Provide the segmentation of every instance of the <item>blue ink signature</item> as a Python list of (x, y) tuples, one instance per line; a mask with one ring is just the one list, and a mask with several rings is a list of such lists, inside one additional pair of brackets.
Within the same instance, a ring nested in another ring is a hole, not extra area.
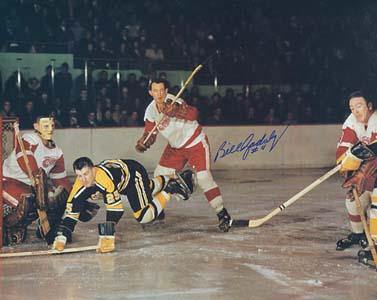
[(215, 155), (214, 162), (228, 155), (238, 152), (243, 152), (242, 160), (246, 160), (250, 154), (254, 153), (260, 150), (264, 150), (271, 141), (269, 152), (271, 152), (275, 148), (281, 138), (285, 133), (289, 126), (289, 124), (278, 137), (274, 129), (269, 136), (265, 133), (260, 139), (254, 140), (255, 135), (252, 133), (243, 141), (235, 145), (225, 140), (220, 146)]

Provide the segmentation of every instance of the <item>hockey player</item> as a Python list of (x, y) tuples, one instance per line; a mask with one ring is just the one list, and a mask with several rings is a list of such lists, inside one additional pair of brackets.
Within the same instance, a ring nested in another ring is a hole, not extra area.
[(26, 238), (27, 226), (33, 221), (38, 218), (36, 208), (36, 198), (35, 191), (29, 178), (27, 167), (24, 156), (27, 156), (29, 166), (34, 177), (40, 172), (44, 172), (52, 182), (50, 189), (47, 206), (47, 211), (48, 219), (53, 222), (60, 219), (64, 211), (65, 203), (71, 186), (66, 175), (63, 153), (61, 149), (56, 145), (52, 139), (54, 128), (54, 119), (47, 116), (40, 116), (35, 119), (34, 127), (35, 131), (30, 133), (26, 133), (22, 135), (21, 139), (26, 153), (23, 153), (18, 142), (15, 143), (15, 148), (4, 162), (3, 167), (3, 188), (4, 210), (4, 245), (15, 244), (23, 242)]
[(106, 205), (106, 222), (98, 225), (99, 233), (98, 253), (110, 252), (115, 249), (115, 226), (123, 215), (123, 206), (121, 195), (127, 196), (129, 202), (135, 218), (139, 223), (144, 224), (154, 221), (162, 211), (170, 199), (172, 194), (179, 193), (184, 200), (188, 199), (194, 188), (193, 173), (190, 171), (186, 171), (181, 174), (176, 174), (175, 179), (171, 176), (159, 176), (150, 180), (144, 167), (136, 161), (132, 160), (128, 160), (114, 159), (106, 160), (97, 165), (93, 165), (93, 163), (88, 157), (79, 157), (73, 164), (73, 168), (77, 176), (71, 192), (68, 199), (65, 213), (57, 232), (53, 245), (53, 249), (62, 251), (67, 243), (70, 239), (75, 226), (80, 217), (83, 206), (87, 199), (98, 200), (102, 196)]
[(374, 109), (373, 104), (364, 96), (362, 92), (358, 91), (353, 93), (349, 97), (349, 105), (351, 113), (343, 125), (342, 131), (342, 135), (338, 144), (336, 154), (337, 162), (342, 164), (341, 172), (346, 178), (343, 187), (350, 189), (346, 198), (346, 207), (348, 212), (351, 228), (351, 232), (347, 237), (342, 239), (337, 242), (336, 250), (343, 250), (357, 244), (365, 247), (367, 244), (360, 216), (358, 213), (352, 193), (352, 188), (356, 188), (364, 211), (368, 208), (371, 202), (370, 219), (370, 229), (373, 239), (377, 241), (377, 189), (375, 185), (376, 179), (377, 160), (375, 155), (377, 146), (377, 113)]
[[(212, 176), (210, 169), (211, 154), (208, 139), (197, 120), (198, 116), (198, 112), (196, 108), (188, 105), (180, 98), (174, 104), (172, 101), (175, 97), (168, 93), (166, 82), (160, 79), (154, 79), (149, 86), (149, 94), (153, 97), (153, 101), (149, 105), (146, 110), (144, 118), (145, 124), (144, 132), (142, 136), (137, 142), (135, 147), (138, 152), (146, 152), (156, 140), (157, 133), (159, 132), (167, 139), (168, 143), (155, 170), (155, 176), (172, 174), (177, 171), (182, 170), (187, 162), (197, 173), (197, 181), (210, 205), (215, 211), (219, 220), (219, 229), (225, 232), (229, 231), (231, 218), (224, 206), (222, 196), (219, 188)], [(144, 144), (145, 139), (162, 117), (158, 128)]]

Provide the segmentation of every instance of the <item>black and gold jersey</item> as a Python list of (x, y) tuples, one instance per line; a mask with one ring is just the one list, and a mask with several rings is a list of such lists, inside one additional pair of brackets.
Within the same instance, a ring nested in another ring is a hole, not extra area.
[(130, 179), (130, 173), (128, 165), (125, 161), (118, 159), (112, 159), (103, 161), (94, 167), (96, 172), (94, 185), (90, 187), (85, 187), (78, 178), (76, 179), (68, 199), (66, 209), (65, 216), (73, 219), (78, 220), (81, 209), (82, 209), (81, 205), (85, 200), (90, 199), (96, 201), (103, 198), (106, 205), (106, 209), (109, 211), (123, 211), (123, 207), (121, 203), (121, 197), (120, 195), (126, 188)]

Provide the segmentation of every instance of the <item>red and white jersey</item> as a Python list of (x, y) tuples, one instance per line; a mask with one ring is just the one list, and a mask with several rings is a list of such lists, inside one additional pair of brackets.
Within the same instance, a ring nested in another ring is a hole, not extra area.
[[(159, 112), (157, 108), (157, 104), (154, 99), (147, 107), (144, 118), (145, 124), (145, 131), (151, 131), (157, 122), (159, 122), (161, 118), (162, 120), (158, 126), (158, 130), (168, 141), (171, 147), (176, 148), (188, 148), (195, 145), (205, 138), (205, 135), (197, 120), (198, 112), (195, 107), (189, 106), (186, 115), (184, 119), (166, 116)], [(173, 99), (176, 97), (171, 94), (167, 94), (167, 99)], [(184, 102), (181, 98), (177, 100), (181, 103)]]
[(351, 113), (344, 123), (342, 129), (342, 135), (337, 145), (336, 158), (337, 159), (351, 147), (357, 143), (362, 142), (368, 145), (376, 141), (377, 139), (377, 112), (374, 112), (369, 119), (366, 126), (362, 123), (358, 122), (355, 116)]
[[(37, 133), (27, 133), (22, 135), (22, 139), (29, 162), (31, 170), (34, 174), (40, 167), (44, 170), (49, 178), (56, 182), (61, 182), (64, 187), (70, 189), (65, 169), (63, 153), (59, 147), (53, 144), (50, 148), (45, 146)], [(26, 165), (24, 161), (22, 152), (17, 142), (16, 146), (9, 156), (4, 162), (3, 167), (3, 176), (17, 180), (29, 185), (32, 185), (28, 176)]]

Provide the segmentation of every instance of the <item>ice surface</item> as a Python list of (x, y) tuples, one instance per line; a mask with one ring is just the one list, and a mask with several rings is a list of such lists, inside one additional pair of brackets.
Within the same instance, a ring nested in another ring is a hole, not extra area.
[[(102, 299), (106, 300), (125, 299), (339, 299), (375, 299), (377, 294), (377, 272), (360, 265), (356, 259), (357, 247), (341, 252), (335, 251), (335, 244), (338, 239), (348, 234), (348, 225), (344, 202), (344, 192), (340, 187), (341, 179), (335, 175), (262, 226), (257, 228), (234, 228), (228, 234), (217, 231), (217, 217), (198, 190), (191, 199), (185, 202), (170, 202), (166, 211), (166, 221), (164, 225), (144, 231), (134, 219), (128, 208), (117, 229), (116, 252), (102, 255), (94, 252), (7, 259), (0, 259), (0, 299)], [(234, 218), (261, 218), (326, 172), (322, 169), (294, 170), (281, 170), (217, 171), (214, 176), (223, 193), (227, 208)], [(79, 224), (74, 234), (74, 242), (71, 246), (87, 246), (97, 244), (97, 223), (102, 221), (105, 214), (102, 208), (99, 214), (92, 222)], [(30, 227), (28, 243), (17, 248), (4, 250), (26, 251), (44, 249), (44, 245), (32, 236), (34, 231)]]

